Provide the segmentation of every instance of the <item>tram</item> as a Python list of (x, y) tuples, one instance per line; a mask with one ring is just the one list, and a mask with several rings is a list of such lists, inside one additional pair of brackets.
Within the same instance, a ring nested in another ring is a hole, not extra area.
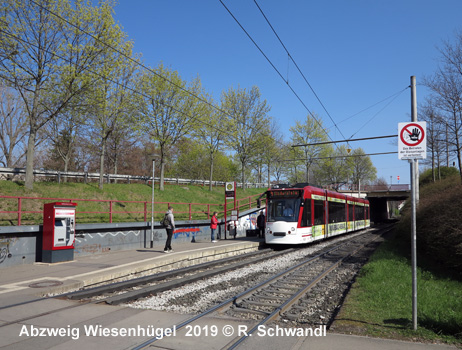
[(266, 192), (266, 218), (265, 241), (269, 244), (303, 244), (338, 235), (370, 227), (370, 208), (368, 200), (336, 192), (318, 188), (309, 185), (305, 186), (295, 185), (295, 187), (271, 189)]

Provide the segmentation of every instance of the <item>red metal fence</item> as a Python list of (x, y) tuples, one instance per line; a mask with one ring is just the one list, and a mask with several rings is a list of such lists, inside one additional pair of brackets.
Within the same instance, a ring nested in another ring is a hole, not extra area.
[[(79, 223), (117, 222), (150, 221), (151, 217), (151, 201), (130, 201), (63, 198), (19, 197), (21, 196), (0, 196), (1, 203), (0, 208), (0, 225), (35, 225), (43, 223), (43, 204), (47, 202), (72, 202), (77, 203), (76, 214)], [(215, 211), (223, 215), (224, 204), (181, 203), (165, 202), (155, 202), (154, 205), (155, 210), (154, 215), (159, 221), (170, 204), (174, 207), (176, 220), (201, 220), (210, 219), (211, 214)], [(256, 206), (256, 200), (261, 195), (256, 195), (237, 200), (236, 210), (245, 210)], [(230, 207), (228, 202), (228, 210), (235, 209)]]

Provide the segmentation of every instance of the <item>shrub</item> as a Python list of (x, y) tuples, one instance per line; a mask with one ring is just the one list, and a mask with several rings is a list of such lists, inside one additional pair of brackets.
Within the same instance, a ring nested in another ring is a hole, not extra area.
[[(416, 217), (417, 247), (419, 254), (423, 254), (426, 260), (443, 267), (448, 268), (460, 275), (462, 270), (462, 186), (459, 179), (456, 175), (455, 177), (449, 177), (442, 181), (422, 186), (420, 192), (420, 199)], [(409, 204), (400, 223), (399, 228), (405, 240), (410, 240), (410, 236), (411, 220), (410, 215)]]

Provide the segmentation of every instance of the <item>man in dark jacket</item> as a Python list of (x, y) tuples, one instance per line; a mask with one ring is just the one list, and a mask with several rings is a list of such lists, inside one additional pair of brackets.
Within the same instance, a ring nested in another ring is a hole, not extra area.
[(263, 213), (263, 211), (261, 211), (259, 216), (257, 218), (258, 236), (260, 237), (264, 237), (265, 225), (265, 216)]
[(164, 250), (165, 253), (173, 252), (171, 245), (172, 238), (175, 227), (175, 225), (173, 213), (173, 207), (169, 206), (168, 210), (165, 214), (167, 218), (169, 223), (166, 227), (167, 234), (167, 238)]

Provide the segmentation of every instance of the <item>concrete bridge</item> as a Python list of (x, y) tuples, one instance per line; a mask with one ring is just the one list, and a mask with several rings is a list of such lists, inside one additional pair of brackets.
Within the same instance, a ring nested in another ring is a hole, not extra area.
[(365, 197), (369, 200), (371, 211), (371, 221), (375, 223), (385, 221), (393, 217), (394, 208), (398, 208), (399, 204), (411, 196), (410, 184), (397, 184), (395, 185), (364, 186), (360, 191), (348, 190), (340, 190), (340, 192), (356, 196)]

